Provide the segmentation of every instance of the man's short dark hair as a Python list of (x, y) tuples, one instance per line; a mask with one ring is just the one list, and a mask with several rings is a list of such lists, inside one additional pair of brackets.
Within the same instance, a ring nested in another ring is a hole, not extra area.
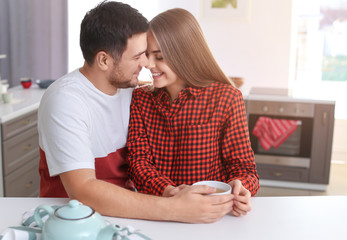
[(104, 51), (111, 55), (117, 61), (119, 60), (126, 48), (127, 44), (127, 40), (135, 34), (147, 32), (148, 26), (148, 20), (140, 13), (138, 11), (127, 4), (112, 1), (108, 2), (104, 1), (86, 14), (81, 24), (80, 41), (80, 45), (85, 61), (89, 64), (93, 63), (95, 55), (100, 51)]

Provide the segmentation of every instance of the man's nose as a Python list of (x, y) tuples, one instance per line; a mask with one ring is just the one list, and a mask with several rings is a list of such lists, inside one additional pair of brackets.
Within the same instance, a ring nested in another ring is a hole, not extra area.
[(155, 64), (152, 57), (147, 57), (147, 61), (148, 59), (147, 64), (145, 67), (148, 69), (154, 68), (155, 66)]

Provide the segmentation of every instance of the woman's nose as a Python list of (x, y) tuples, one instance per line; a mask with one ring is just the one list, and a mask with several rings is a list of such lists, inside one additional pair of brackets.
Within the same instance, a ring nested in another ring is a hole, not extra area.
[(153, 57), (149, 57), (151, 56), (147, 57), (148, 61), (147, 67), (146, 65), (145, 67), (149, 69), (156, 67), (155, 66), (155, 64), (153, 60)]

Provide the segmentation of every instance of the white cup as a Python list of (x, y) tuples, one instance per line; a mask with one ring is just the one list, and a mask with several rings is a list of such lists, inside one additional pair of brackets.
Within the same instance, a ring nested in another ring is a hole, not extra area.
[(202, 181), (192, 184), (195, 185), (205, 185), (216, 188), (216, 193), (210, 194), (211, 195), (221, 195), (230, 194), (231, 192), (231, 186), (228, 184), (223, 182), (217, 181)]
[(2, 99), (5, 104), (9, 104), (12, 103), (13, 96), (12, 92), (7, 92), (0, 94), (2, 95)]

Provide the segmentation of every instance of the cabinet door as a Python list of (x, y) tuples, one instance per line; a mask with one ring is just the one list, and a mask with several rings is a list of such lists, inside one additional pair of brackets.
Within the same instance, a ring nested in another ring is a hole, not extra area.
[(38, 135), (36, 126), (18, 135), (3, 142), (3, 163), (5, 176), (22, 166), (33, 159), (33, 157), (39, 155)]
[(332, 150), (332, 145), (334, 122), (334, 113), (335, 105), (325, 104), (315, 104), (315, 110), (313, 128), (313, 141), (311, 153), (311, 162), (310, 167), (309, 182), (315, 183), (328, 184), (329, 182), (329, 177), (331, 160)]
[(3, 123), (2, 126), (2, 139), (3, 141), (20, 133), (28, 129), (37, 125), (37, 111), (34, 111), (29, 113), (9, 121)]
[(36, 157), (26, 164), (12, 173), (5, 177), (5, 197), (39, 197), (39, 183), (40, 179), (38, 169), (39, 156)]

